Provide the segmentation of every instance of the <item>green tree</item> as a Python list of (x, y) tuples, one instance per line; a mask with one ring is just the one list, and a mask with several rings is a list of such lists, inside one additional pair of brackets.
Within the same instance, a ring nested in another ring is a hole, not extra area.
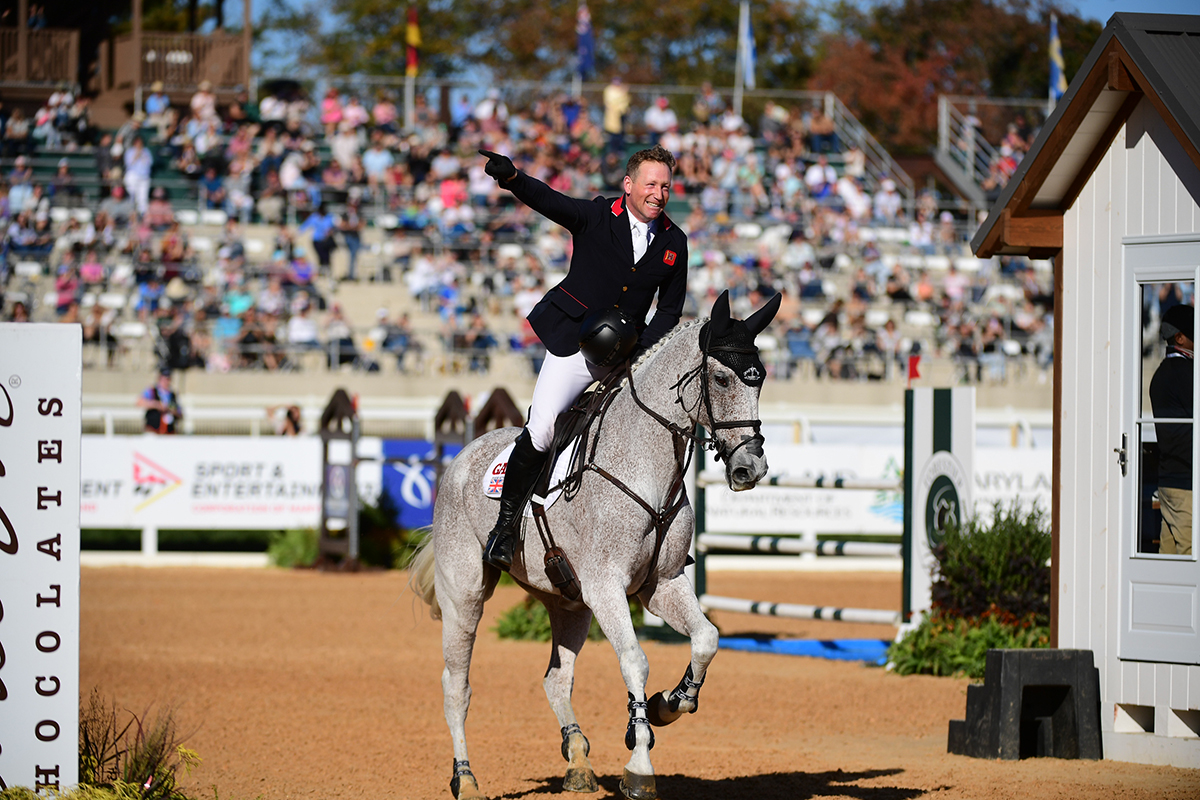
[(834, 31), (821, 41), (813, 86), (834, 91), (858, 114), (877, 137), (900, 150), (922, 151), (933, 145), (936, 137), (936, 102), (939, 94), (1045, 98), (1049, 79), (1048, 33), (1050, 12), (1057, 13), (1067, 75), (1072, 78), (1102, 30), (1102, 25), (1040, 0), (900, 0), (878, 4), (865, 11), (844, 0), (829, 7)]
[[(443, 76), (482, 66), (507, 79), (569, 78), (575, 62), (577, 0), (469, 0), (454, 2), (418, 2), (421, 72)], [(596, 72), (601, 79), (618, 74), (630, 83), (732, 83), (736, 49), (737, 3), (694, 0), (634, 5), (614, 0), (591, 0), (589, 4), (596, 41)], [(272, 27), (289, 33), (289, 47), (302, 63), (335, 74), (403, 74), (406, 1), (400, 0), (336, 0), (320, 6), (314, 1), (296, 10), (282, 0), (275, 0), (268, 18)], [(811, 54), (817, 30), (817, 14), (805, 0), (770, 0), (752, 4), (751, 14), (757, 43), (759, 85), (801, 89), (812, 70)]]

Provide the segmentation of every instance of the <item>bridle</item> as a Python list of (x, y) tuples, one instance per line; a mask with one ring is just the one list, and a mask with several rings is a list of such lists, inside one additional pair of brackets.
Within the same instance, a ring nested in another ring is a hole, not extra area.
[[(693, 429), (684, 428), (670, 421), (643, 403), (637, 395), (631, 371), (628, 380), (632, 398), (641, 409), (666, 428), (675, 436), (689, 439), (696, 445), (716, 452), (715, 458), (728, 464), (739, 449), (749, 445), (760, 454), (762, 445), (765, 440), (761, 433), (761, 419), (716, 421), (713, 411), (709, 383), (710, 375), (709, 360), (714, 352), (724, 352), (754, 355), (758, 353), (757, 346), (743, 347), (710, 344), (711, 331), (707, 326), (702, 330), (700, 345), (702, 357), (699, 365), (685, 374), (669, 388), (676, 390), (675, 403), (681, 406), (690, 418), (700, 419), (696, 412), (702, 406), (707, 417), (712, 436), (707, 438)], [(717, 431), (736, 428), (752, 428), (755, 435), (746, 437), (738, 444), (732, 447), (715, 435)], [(689, 407), (683, 398), (689, 386), (697, 379), (701, 382), (696, 405)]]
[[(581, 489), (583, 474), (594, 471), (640, 505), (650, 517), (650, 528), (655, 531), (655, 547), (646, 573), (647, 579), (654, 575), (667, 530), (687, 502), (685, 481), (696, 447), (715, 450), (717, 460), (724, 460), (727, 466), (740, 448), (749, 445), (761, 456), (763, 440), (760, 419), (714, 421), (709, 387), (709, 360), (713, 352), (757, 354), (757, 348), (743, 348), (727, 345), (712, 345), (702, 335), (700, 364), (685, 374), (671, 387), (676, 393), (675, 403), (681, 406), (690, 419), (700, 419), (696, 412), (703, 405), (713, 435), (710, 440), (693, 426), (689, 428), (675, 423), (645, 404), (637, 394), (631, 367), (628, 361), (601, 380), (601, 387), (580, 410), (596, 425), (585, 424), (585, 431), (573, 457), (573, 469), (554, 487), (547, 487), (546, 494), (560, 487), (568, 498)], [(671, 434), (675, 460), (674, 475), (661, 509), (652, 506), (625, 483), (595, 461), (601, 431), (609, 408), (622, 388), (622, 383), (627, 383), (634, 403)], [(533, 508), (535, 525), (547, 553), (556, 548), (543, 503), (535, 493)], [(755, 433), (732, 448), (716, 436), (716, 430), (750, 427)], [(688, 388), (696, 379), (700, 379), (701, 386), (696, 404), (689, 407), (684, 398)], [(577, 599), (578, 582), (570, 589), (557, 585), (569, 599)]]

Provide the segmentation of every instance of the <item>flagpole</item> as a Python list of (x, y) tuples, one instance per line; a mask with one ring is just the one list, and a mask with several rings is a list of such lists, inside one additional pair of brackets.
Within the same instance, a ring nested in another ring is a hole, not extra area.
[(747, 44), (745, 34), (748, 28), (748, 17), (749, 13), (748, 0), (742, 0), (739, 9), (738, 38), (735, 65), (735, 77), (733, 103), (733, 108), (736, 115), (740, 117), (742, 113), (744, 81), (744, 72)]

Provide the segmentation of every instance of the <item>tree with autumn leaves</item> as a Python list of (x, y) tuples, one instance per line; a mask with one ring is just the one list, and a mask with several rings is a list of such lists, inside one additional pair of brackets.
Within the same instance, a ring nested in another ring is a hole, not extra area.
[[(847, 0), (812, 3), (801, 0), (751, 0), (751, 14), (757, 53), (758, 88), (833, 90), (883, 143), (898, 151), (925, 151), (934, 144), (938, 94), (960, 94), (1044, 98), (1048, 82), (1048, 23), (1050, 12), (1057, 13), (1068, 75), (1073, 75), (1103, 27), (1043, 0), (888, 0), (867, 6)], [(422, 74), (450, 76), (484, 68), (506, 79), (569, 79), (574, 64), (576, 0), (460, 0), (456, 2), (418, 2)], [(638, 4), (620, 0), (588, 0), (596, 39), (596, 75), (602, 81), (619, 74), (627, 83), (730, 86), (733, 82), (738, 8), (736, 0), (691, 0)], [(403, 74), (407, 0), (334, 0), (297, 7), (294, 0), (276, 0), (268, 24), (289, 33), (288, 44), (303, 63), (329, 74)]]
[[(1048, 22), (1053, 5), (1019, 0), (983, 2), (976, 0), (904, 0), (893, 3), (881, 3), (864, 12), (850, 2), (840, 2), (830, 9), (836, 25), (820, 41), (815, 59), (816, 68), (807, 88), (834, 91), (874, 134), (893, 151), (925, 152), (936, 143), (938, 94), (1046, 99), (1049, 79)], [(1102, 24), (1058, 9), (1058, 25), (1068, 77), (1074, 74), (1102, 31)]]

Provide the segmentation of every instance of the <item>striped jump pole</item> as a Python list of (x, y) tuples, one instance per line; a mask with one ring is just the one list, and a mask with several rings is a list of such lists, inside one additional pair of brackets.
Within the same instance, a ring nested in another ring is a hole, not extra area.
[[(903, 556), (903, 545), (896, 543), (816, 540), (815, 536), (804, 537), (746, 534), (705, 533), (705, 487), (725, 485), (725, 475), (719, 470), (704, 470), (701, 462), (696, 473), (696, 527), (697, 591), (701, 605), (709, 610), (791, 618), (889, 625), (898, 626), (901, 622), (901, 611), (765, 602), (711, 595), (706, 592), (706, 557), (711, 550), (731, 550), (756, 553), (897, 558)], [(779, 473), (759, 482), (760, 487), (903, 492), (904, 484), (897, 480), (864, 479), (820, 476), (807, 477)]]
[[(818, 489), (849, 489), (883, 491), (902, 492), (904, 488), (903, 482), (894, 480), (865, 479), (819, 476), (813, 477), (791, 476), (785, 473), (771, 475), (765, 480), (759, 482), (758, 486), (773, 486), (789, 488)], [(712, 470), (700, 473), (696, 478), (697, 486), (725, 485), (725, 477), (723, 472)]]
[(899, 625), (901, 620), (901, 612), (872, 609), (841, 608), (796, 604), (763, 602), (704, 594), (699, 597), (700, 603), (708, 609), (740, 613), (791, 618), (878, 624)]
[(793, 537), (746, 534), (724, 534), (702, 533), (697, 538), (697, 546), (708, 551), (715, 549), (776, 554), (802, 554), (811, 553), (824, 556), (902, 557), (902, 545), (898, 543), (885, 543), (846, 541), (814, 541)]

